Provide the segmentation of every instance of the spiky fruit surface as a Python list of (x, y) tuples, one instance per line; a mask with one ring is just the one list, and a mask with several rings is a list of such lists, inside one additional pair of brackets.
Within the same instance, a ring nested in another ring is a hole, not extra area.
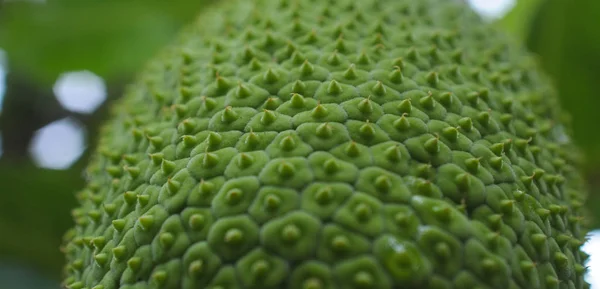
[(459, 1), (439, 0), (261, 0), (249, 1), (224, 1), (201, 15), (200, 21), (183, 33), (182, 37), (147, 69), (114, 108), (113, 119), (103, 128), (99, 150), (88, 170), (89, 184), (80, 195), (81, 207), (73, 211), (77, 225), (66, 237), (68, 289), (208, 288), (212, 289), (271, 288), (311, 289), (388, 288), (585, 288), (580, 210), (584, 195), (565, 128), (561, 125), (556, 97), (527, 55), (482, 22)]

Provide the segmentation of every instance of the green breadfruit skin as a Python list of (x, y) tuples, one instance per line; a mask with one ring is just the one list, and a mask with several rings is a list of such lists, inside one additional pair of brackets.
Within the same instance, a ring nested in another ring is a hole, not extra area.
[(305, 289), (480, 288), (589, 288), (583, 279), (585, 254), (579, 251), (585, 235), (581, 222), (585, 191), (576, 168), (578, 162), (553, 91), (530, 56), (480, 20), (462, 1), (438, 0), (230, 0), (211, 7), (151, 64), (114, 107), (112, 120), (102, 128), (99, 149), (89, 166), (87, 187), (78, 195), (82, 206), (72, 211), (77, 226), (66, 235), (64, 249), (67, 259), (65, 286), (71, 289), (136, 289), (155, 288), (264, 289), (275, 288)]

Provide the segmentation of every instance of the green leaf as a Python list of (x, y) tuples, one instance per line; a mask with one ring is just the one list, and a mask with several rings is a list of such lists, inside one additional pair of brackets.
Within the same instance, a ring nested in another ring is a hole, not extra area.
[(37, 81), (53, 83), (59, 74), (66, 71), (87, 69), (105, 78), (109, 81), (114, 78), (125, 77), (133, 74), (162, 47), (174, 38), (182, 26), (192, 21), (203, 7), (212, 0), (193, 1), (189, 0), (169, 1), (147, 0), (102, 1), (94, 0), (77, 1), (69, 0), (57, 0), (42, 4), (23, 2), (14, 2), (6, 3), (0, 13), (0, 46), (6, 50), (12, 68), (27, 72)]
[(582, 149), (585, 155), (585, 170), (588, 176), (591, 194), (587, 203), (591, 218), (588, 222), (594, 226), (600, 226), (600, 201), (600, 184), (597, 180), (600, 169), (600, 133), (598, 133), (598, 124), (600, 124), (600, 94), (597, 83), (600, 78), (600, 34), (597, 29), (600, 17), (600, 2), (595, 0), (545, 0), (538, 12), (533, 19), (527, 43), (529, 49), (538, 54), (542, 65), (551, 76), (555, 83), (561, 98), (561, 105), (570, 115), (575, 141)]
[(496, 22), (496, 24), (517, 39), (524, 41), (528, 36), (529, 28), (531, 25), (533, 19), (540, 7), (546, 0), (518, 0), (515, 6), (503, 17)]
[(575, 140), (585, 152), (589, 166), (600, 167), (600, 133), (598, 133), (598, 124), (600, 124), (600, 114), (598, 110), (600, 106), (600, 94), (597, 84), (600, 77), (600, 34), (597, 29), (600, 17), (600, 1), (592, 0), (546, 0), (533, 20), (527, 44), (532, 51), (540, 55), (542, 65), (552, 77), (558, 89), (563, 107), (571, 116)]

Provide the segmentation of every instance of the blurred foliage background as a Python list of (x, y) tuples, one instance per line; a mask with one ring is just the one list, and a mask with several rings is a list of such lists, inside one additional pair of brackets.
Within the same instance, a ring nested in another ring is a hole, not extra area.
[[(125, 85), (135, 76), (135, 72), (154, 54), (174, 37), (181, 26), (193, 20), (200, 11), (215, 0), (178, 0), (170, 1), (148, 0), (54, 0), (6, 1), (0, 0), (0, 49), (5, 52), (0, 62), (6, 72), (4, 97), (0, 91), (0, 288), (58, 288), (63, 261), (59, 248), (63, 234), (71, 225), (70, 209), (76, 205), (75, 194), (83, 185), (82, 171), (86, 164), (86, 156), (93, 148), (95, 132), (106, 115), (106, 109), (110, 102), (121, 95)], [(595, 216), (590, 220), (596, 227), (600, 227), (600, 126), (600, 96), (597, 92), (596, 83), (600, 78), (600, 0), (517, 0), (513, 8), (501, 18), (488, 19), (538, 55), (543, 67), (554, 80), (562, 98), (562, 105), (570, 113), (576, 141), (585, 153), (585, 170), (592, 193), (589, 205)], [(40, 165), (31, 149), (37, 147), (46, 148), (47, 144), (36, 144), (38, 135), (43, 128), (65, 118), (85, 130), (85, 150), (69, 164), (59, 168)], [(105, 101), (92, 111), (73, 110), (57, 97), (56, 82), (64, 72), (89, 70), (103, 80)], [(478, 0), (491, 2), (504, 0)]]

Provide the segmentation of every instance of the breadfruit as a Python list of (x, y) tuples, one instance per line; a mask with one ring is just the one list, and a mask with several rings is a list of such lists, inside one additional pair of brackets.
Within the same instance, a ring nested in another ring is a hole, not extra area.
[(586, 192), (577, 169), (578, 157), (569, 137), (570, 131), (551, 84), (528, 53), (479, 18), (460, 0), (228, 0), (212, 5), (145, 69), (112, 108), (111, 119), (102, 127), (98, 148), (86, 172), (87, 186), (78, 196), (81, 206), (72, 212), (76, 226), (66, 234), (63, 249), (67, 258), (65, 286), (71, 289), (143, 289), (147, 288), (224, 289), (281, 289), (510, 288), (589, 288), (583, 279), (585, 254), (580, 251), (585, 232), (581, 223)]

